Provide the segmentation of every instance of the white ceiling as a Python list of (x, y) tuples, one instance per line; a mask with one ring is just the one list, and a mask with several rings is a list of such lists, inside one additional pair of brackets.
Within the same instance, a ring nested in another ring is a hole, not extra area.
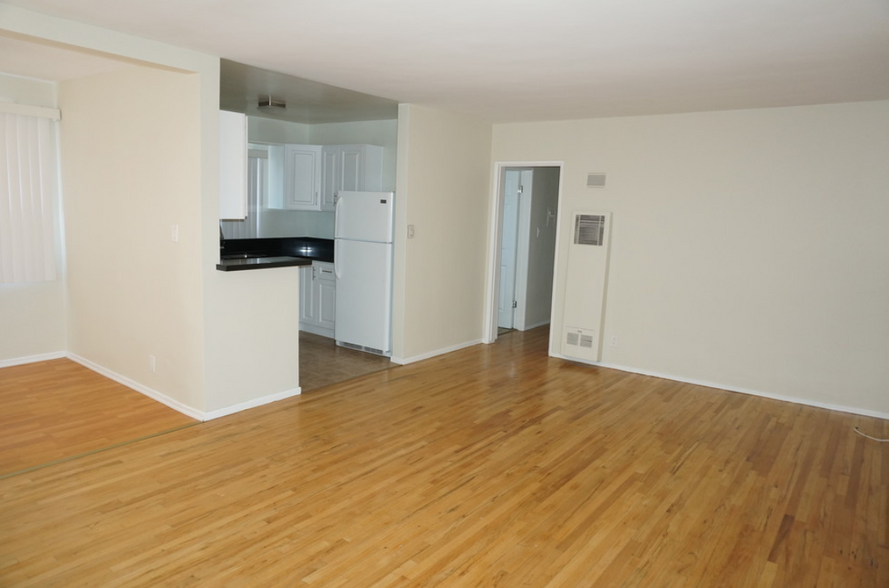
[(122, 31), (217, 55), (234, 61), (398, 101), (430, 105), (496, 122), (598, 117), (889, 99), (889, 0), (450, 0), (433, 4), (415, 0), (39, 0), (5, 0), (8, 4)]

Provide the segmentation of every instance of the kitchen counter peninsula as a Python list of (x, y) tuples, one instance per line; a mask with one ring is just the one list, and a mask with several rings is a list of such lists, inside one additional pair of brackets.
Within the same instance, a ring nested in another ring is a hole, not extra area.
[(314, 260), (330, 262), (334, 262), (334, 242), (330, 239), (307, 237), (287, 237), (283, 238), (225, 239), (220, 240), (220, 263), (215, 267), (220, 271), (238, 271), (311, 265)]

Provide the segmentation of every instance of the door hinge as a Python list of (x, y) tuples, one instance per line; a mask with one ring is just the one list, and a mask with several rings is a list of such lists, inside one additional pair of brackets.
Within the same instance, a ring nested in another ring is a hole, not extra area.
[(515, 309), (517, 308), (517, 301), (514, 300), (512, 304), (512, 308)]

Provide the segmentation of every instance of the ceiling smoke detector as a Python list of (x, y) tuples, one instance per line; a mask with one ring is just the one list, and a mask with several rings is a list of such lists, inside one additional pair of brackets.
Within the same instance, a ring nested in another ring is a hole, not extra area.
[(282, 114), (286, 109), (286, 103), (282, 100), (275, 100), (269, 95), (264, 97), (260, 97), (258, 103), (258, 109), (261, 111), (274, 114)]

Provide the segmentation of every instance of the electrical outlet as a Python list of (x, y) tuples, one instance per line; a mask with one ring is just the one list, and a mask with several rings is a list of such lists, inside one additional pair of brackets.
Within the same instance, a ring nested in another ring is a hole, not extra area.
[(152, 372), (156, 372), (156, 359), (154, 355), (149, 355), (148, 358), (148, 367), (151, 373)]
[(619, 344), (618, 337), (616, 336), (611, 336), (610, 341), (610, 346), (613, 347), (618, 347), (618, 342)]
[(171, 225), (171, 241), (174, 242), (179, 242), (179, 225), (177, 224), (173, 224), (175, 225)]
[(407, 238), (410, 239), (414, 238), (415, 234), (415, 230), (414, 225), (411, 224), (407, 226)]

